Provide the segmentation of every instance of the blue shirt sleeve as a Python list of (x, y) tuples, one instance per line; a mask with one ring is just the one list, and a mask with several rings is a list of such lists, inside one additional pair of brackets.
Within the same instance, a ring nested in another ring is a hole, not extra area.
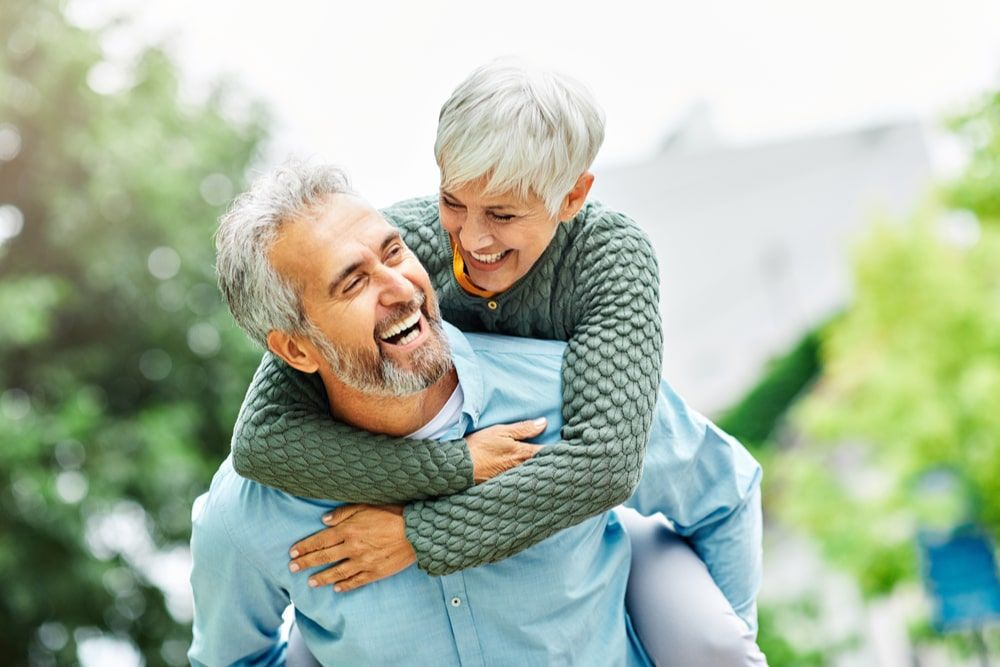
[(283, 612), (290, 602), (287, 593), (271, 582), (247, 556), (251, 549), (233, 539), (226, 513), (225, 494), (214, 494), (196, 501), (193, 513), (191, 582), (195, 597), (193, 629), (193, 641), (188, 657), (194, 667), (223, 665), (284, 665), (285, 646), (279, 635)]
[(741, 444), (684, 403), (667, 382), (662, 381), (647, 451), (643, 476), (635, 493), (625, 504), (648, 516), (660, 512), (673, 523), (676, 531), (686, 537), (706, 565), (713, 578), (736, 612), (752, 630), (756, 630), (756, 597), (760, 587), (762, 574), (762, 526), (759, 489), (761, 477), (760, 465)]

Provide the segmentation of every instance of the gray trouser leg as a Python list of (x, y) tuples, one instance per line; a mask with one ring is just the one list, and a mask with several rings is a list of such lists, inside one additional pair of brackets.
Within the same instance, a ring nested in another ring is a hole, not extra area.
[(685, 541), (670, 529), (661, 517), (643, 517), (629, 509), (617, 508), (616, 514), (627, 530), (632, 544), (632, 562), (626, 597), (626, 603), (633, 625), (649, 656), (660, 667), (697, 667), (766, 666), (766, 658), (757, 646), (754, 634), (736, 614), (711, 577), (704, 563)]

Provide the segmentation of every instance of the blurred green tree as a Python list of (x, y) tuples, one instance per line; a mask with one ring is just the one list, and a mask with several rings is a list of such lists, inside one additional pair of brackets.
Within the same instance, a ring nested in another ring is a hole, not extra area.
[(79, 646), (89, 638), (117, 638), (130, 642), (150, 665), (183, 665), (190, 638), (188, 606), (161, 591), (160, 580), (184, 580), (185, 572), (169, 571), (171, 549), (187, 548), (191, 505), (226, 452), (235, 414), (259, 355), (232, 324), (214, 285), (212, 234), (220, 211), (238, 189), (266, 134), (268, 119), (262, 108), (221, 83), (199, 101), (185, 101), (174, 66), (160, 48), (145, 48), (127, 60), (104, 54), (102, 42), (128, 26), (117, 21), (99, 30), (83, 30), (67, 20), (60, 0), (4, 0), (0, 30), (0, 451), (0, 578), (4, 582), (0, 605), (0, 665), (77, 664)]
[(847, 312), (822, 333), (823, 372), (812, 393), (794, 409), (794, 420), (803, 430), (810, 445), (784, 451), (769, 469), (770, 484), (781, 493), (772, 505), (784, 518), (816, 535), (833, 561), (858, 575), (864, 593), (877, 596), (918, 575), (914, 537), (920, 527), (946, 527), (964, 520), (976, 520), (1000, 538), (1000, 171), (1000, 92), (952, 124), (971, 149), (967, 171), (911, 221), (878, 224), (857, 249), (854, 300)]

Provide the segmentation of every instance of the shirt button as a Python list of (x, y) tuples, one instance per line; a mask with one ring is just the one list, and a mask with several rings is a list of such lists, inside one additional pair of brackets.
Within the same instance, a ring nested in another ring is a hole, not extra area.
[(453, 597), (451, 600), (451, 605), (455, 607), (457, 607), (461, 605), (461, 599), (458, 597)]
[(498, 308), (498, 304), (495, 300), (492, 300), (488, 301), (487, 305), (490, 310), (495, 310)]

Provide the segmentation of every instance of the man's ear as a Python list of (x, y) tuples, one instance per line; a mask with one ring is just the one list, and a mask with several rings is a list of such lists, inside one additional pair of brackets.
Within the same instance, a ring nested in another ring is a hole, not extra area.
[(577, 215), (585, 203), (594, 181), (594, 176), (590, 171), (585, 171), (578, 179), (573, 187), (564, 199), (558, 215), (558, 221), (566, 221), (570, 220)]
[(303, 342), (299, 337), (290, 335), (282, 331), (272, 330), (267, 337), (267, 345), (269, 350), (295, 369), (305, 373), (314, 373), (319, 370), (318, 353), (313, 345)]

